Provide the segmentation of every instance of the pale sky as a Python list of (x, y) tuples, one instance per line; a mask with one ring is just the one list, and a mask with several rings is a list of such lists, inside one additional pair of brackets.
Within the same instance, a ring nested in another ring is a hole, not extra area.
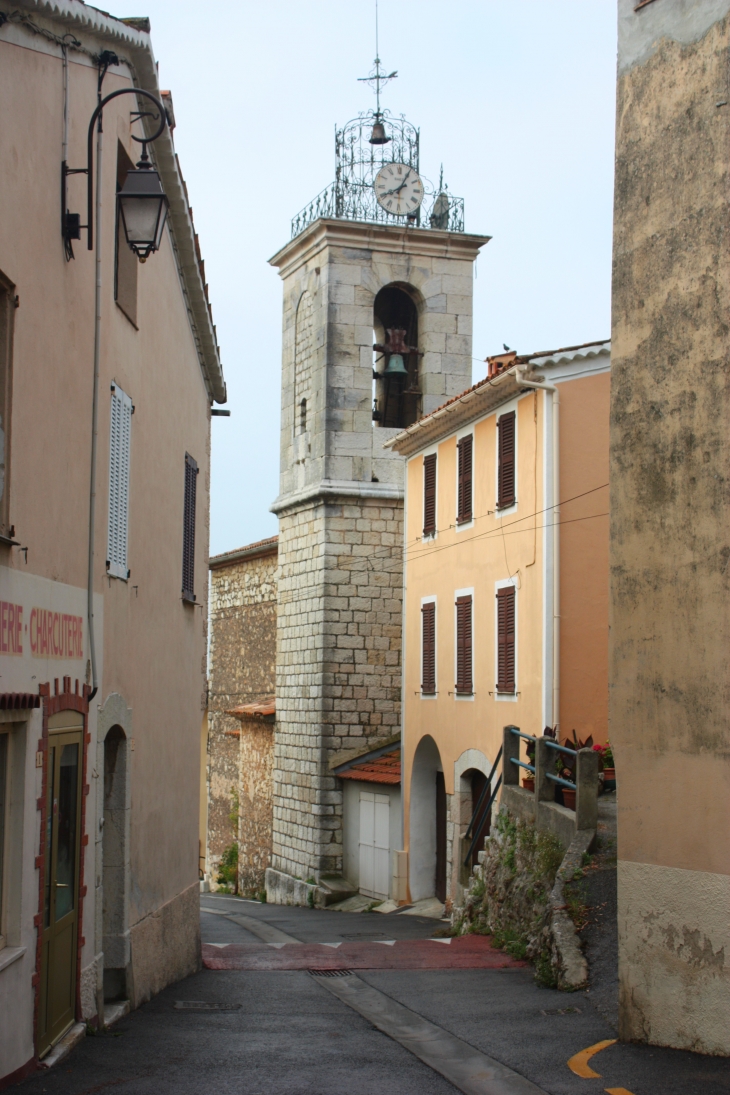
[[(400, 74), (383, 92), (383, 105), (421, 128), (421, 173), (437, 183), (441, 162), (450, 191), (465, 198), (466, 231), (493, 236), (478, 260), (474, 292), (474, 381), (487, 373), (482, 359), (508, 345), (522, 354), (606, 338), (610, 335), (610, 286), (616, 48), (616, 0), (380, 0), (380, 55), (386, 69)], [(375, 104), (373, 92), (356, 78), (368, 75), (375, 55), (373, 0), (220, 0), (143, 0), (134, 14), (149, 15), (161, 86), (172, 90), (177, 126), (174, 136), (199, 233), (229, 395), (230, 418), (213, 420), (211, 554), (224, 552), (276, 533), (278, 523), (268, 508), (278, 493), (281, 347), (281, 282), (267, 261), (290, 237), (290, 219), (334, 179), (334, 128)]]

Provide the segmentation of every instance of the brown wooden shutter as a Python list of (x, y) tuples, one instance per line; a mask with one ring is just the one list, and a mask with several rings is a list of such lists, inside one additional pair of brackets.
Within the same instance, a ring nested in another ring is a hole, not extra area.
[(461, 596), (456, 599), (456, 621), (457, 669), (456, 692), (460, 694), (471, 694), (473, 690), (472, 673), (472, 596)]
[(186, 452), (185, 461), (184, 525), (183, 532), (183, 550), (182, 593), (183, 599), (187, 601), (195, 601), (194, 582), (195, 529), (196, 496), (198, 467), (196, 461)]
[(498, 494), (497, 503), (500, 508), (511, 505), (515, 502), (515, 411), (502, 415), (498, 420)]
[(471, 434), (458, 441), (458, 490), (457, 513), (457, 524), (472, 520), (472, 466), (473, 438)]
[(423, 461), (424, 483), (423, 536), (432, 535), (436, 530), (436, 454), (425, 456)]
[(435, 612), (436, 606), (433, 601), (422, 605), (422, 694), (435, 694), (436, 690), (435, 667)]
[(497, 692), (515, 693), (515, 589), (513, 585), (497, 590), (497, 618), (498, 652), (497, 663), (498, 671)]

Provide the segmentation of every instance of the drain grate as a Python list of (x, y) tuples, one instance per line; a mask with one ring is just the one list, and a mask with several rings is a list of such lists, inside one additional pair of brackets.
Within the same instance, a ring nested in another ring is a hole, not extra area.
[(308, 971), (312, 977), (339, 977), (350, 976), (352, 975), (352, 971), (348, 969), (311, 969)]
[(182, 1000), (174, 1002), (174, 1008), (179, 1010), (194, 1011), (238, 1011), (242, 1006), (241, 1004), (236, 1004), (217, 1002), (211, 1002)]

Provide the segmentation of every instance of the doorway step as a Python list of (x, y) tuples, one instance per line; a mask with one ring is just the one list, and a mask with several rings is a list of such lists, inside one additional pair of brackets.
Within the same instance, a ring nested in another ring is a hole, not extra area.
[(86, 1035), (86, 1025), (83, 1021), (71, 1026), (69, 1030), (61, 1037), (39, 1063), (39, 1067), (43, 1069), (50, 1069), (66, 1058), (71, 1051)]
[(104, 1003), (104, 1027), (108, 1028), (127, 1015), (131, 1009), (130, 1001), (125, 999), (108, 1002)]

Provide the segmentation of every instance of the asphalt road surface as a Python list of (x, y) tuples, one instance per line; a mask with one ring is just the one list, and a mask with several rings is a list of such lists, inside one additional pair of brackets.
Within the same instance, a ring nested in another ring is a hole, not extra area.
[[(307, 969), (202, 969), (118, 1022), (109, 1032), (87, 1038), (57, 1067), (37, 1074), (13, 1089), (22, 1095), (229, 1095), (438, 1095), (460, 1091), (472, 1095), (599, 1095), (730, 1095), (730, 1061), (652, 1047), (614, 1044), (616, 1033), (592, 1002), (590, 991), (568, 995), (536, 986), (531, 968), (508, 962), (491, 968), (449, 968), (444, 956), (459, 953), (455, 943), (428, 942), (445, 924), (423, 917), (276, 907), (206, 893), (201, 899), (201, 920), (204, 955), (235, 956), (246, 948), (277, 956), (300, 953), (341, 955), (343, 969), (353, 954), (377, 953), (418, 955), (419, 968), (359, 968), (353, 973)], [(602, 1043), (605, 1047), (576, 1063), (576, 1056)], [(428, 955), (437, 951), (439, 968), (428, 968)]]

